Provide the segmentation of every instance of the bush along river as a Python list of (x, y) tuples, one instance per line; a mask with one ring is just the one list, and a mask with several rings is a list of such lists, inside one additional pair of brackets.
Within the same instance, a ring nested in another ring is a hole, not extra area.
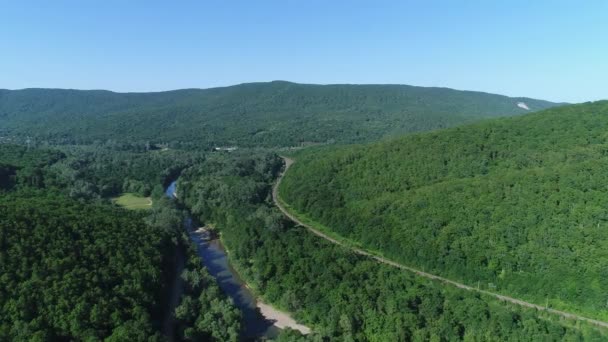
[[(281, 328), (287, 327), (297, 330), (304, 334), (310, 333), (310, 329), (305, 326), (298, 324), (286, 313), (277, 310), (259, 301), (247, 286), (230, 264), (227, 253), (220, 240), (215, 237), (207, 228), (197, 228), (192, 217), (187, 217), (185, 221), (185, 227), (191, 239), (195, 243), (198, 253), (209, 272), (216, 280), (221, 289), (233, 300), (235, 306), (241, 310), (243, 317), (243, 329), (242, 334), (245, 339), (252, 339), (258, 337), (272, 338), (277, 336)], [(177, 198), (176, 181), (170, 184), (165, 193), (169, 198)]]

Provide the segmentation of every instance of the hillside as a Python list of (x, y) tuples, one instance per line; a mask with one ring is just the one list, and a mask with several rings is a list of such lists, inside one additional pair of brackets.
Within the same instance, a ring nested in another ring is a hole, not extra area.
[(0, 136), (20, 137), (33, 136), (36, 140), (54, 143), (90, 143), (96, 141), (172, 143), (176, 146), (183, 145), (211, 146), (216, 145), (260, 146), (297, 146), (301, 144), (336, 142), (347, 143), (377, 140), (383, 137), (452, 126), (484, 118), (516, 115), (532, 111), (548, 108), (558, 104), (526, 98), (514, 98), (478, 92), (460, 91), (443, 88), (429, 88), (400, 85), (310, 85), (276, 81), (267, 83), (253, 83), (213, 89), (191, 89), (152, 93), (117, 93), (106, 91), (90, 91), (50, 89), (0, 90)]
[(291, 313), (298, 321), (310, 326), (313, 332), (304, 339), (296, 339), (294, 335), (276, 341), (559, 341), (602, 341), (607, 333), (584, 322), (560, 319), (559, 316), (499, 301), (492, 297), (429, 280), (381, 263), (326, 241), (287, 220), (269, 199), (275, 174), (280, 171), (282, 162), (275, 154), (237, 152), (230, 154), (213, 154), (203, 162), (183, 171), (178, 184), (181, 198), (199, 220), (216, 226), (226, 247), (230, 252), (231, 263), (247, 283), (266, 301)]
[(296, 156), (297, 161), (281, 183), (280, 195), (298, 216), (314, 221), (320, 229), (396, 261), (484, 289), (511, 295), (540, 304), (581, 313), (605, 320), (608, 282), (608, 186), (608, 101), (556, 108), (515, 118), (504, 118), (372, 144), (303, 152)]

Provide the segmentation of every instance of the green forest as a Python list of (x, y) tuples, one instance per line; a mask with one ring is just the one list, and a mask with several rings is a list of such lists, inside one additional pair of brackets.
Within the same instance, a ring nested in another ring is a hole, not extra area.
[[(213, 89), (147, 94), (49, 90), (0, 91), (0, 147), (0, 340), (21, 341), (73, 340), (144, 341), (244, 341), (244, 315), (206, 269), (183, 224), (190, 214), (202, 225), (214, 228), (227, 250), (231, 264), (257, 296), (313, 330), (309, 336), (286, 328), (276, 337), (276, 341), (381, 341), (606, 340), (606, 331), (589, 324), (502, 302), (497, 299), (415, 276), (323, 240), (288, 220), (272, 203), (272, 186), (286, 166), (279, 154), (290, 154), (297, 160), (283, 180), (280, 195), (296, 214), (317, 223), (321, 229), (380, 255), (484, 289), (604, 320), (608, 298), (602, 291), (608, 284), (603, 192), (607, 189), (601, 171), (606, 164), (607, 102), (553, 108), (524, 116), (516, 101), (525, 101), (534, 111), (556, 105), (546, 102), (445, 89), (401, 86), (319, 86), (274, 82)], [(151, 199), (151, 205), (140, 211), (125, 210), (114, 200), (124, 195)], [(168, 199), (163, 190), (177, 178), (178, 199)], [(244, 98), (247, 110), (235, 116), (237, 104)], [(218, 146), (239, 146), (235, 151), (214, 150)], [(396, 138), (392, 135), (432, 130)], [(469, 125), (433, 130), (476, 121)]]
[(408, 340), (421, 341), (544, 340), (548, 341), (561, 340), (577, 341), (586, 340), (601, 340), (607, 336), (595, 328), (579, 322), (561, 321), (556, 317), (532, 310), (528, 310), (418, 277), (353, 253), (344, 248), (333, 245), (293, 225), (272, 204), (270, 196), (273, 181), (281, 169), (283, 163), (277, 155), (270, 153), (256, 154), (212, 155), (201, 164), (185, 170), (179, 179), (180, 198), (201, 221), (217, 227), (232, 259), (233, 264), (254, 290), (268, 302), (294, 314), (296, 319), (312, 327), (314, 333), (306, 337), (291, 335), (284, 340), (305, 339), (320, 341), (403, 341)]
[(530, 301), (604, 320), (608, 319), (608, 215), (608, 177), (605, 171), (608, 167), (608, 102), (597, 102), (557, 108), (515, 118), (506, 118), (433, 132), (416, 134), (385, 142), (304, 151), (295, 155), (296, 163), (287, 173), (280, 189), (281, 198), (300, 216), (317, 222), (319, 228), (392, 260), (491, 291), (507, 294)]
[(159, 301), (165, 289), (167, 273), (161, 271), (171, 269), (171, 258), (176, 246), (171, 246), (170, 234), (144, 224), (137, 215), (102, 206), (84, 205), (56, 194), (45, 194), (34, 190), (0, 197), (0, 228), (2, 232), (0, 244), (0, 299), (0, 340), (43, 341), (74, 338), (79, 340), (107, 338), (116, 341), (127, 339), (140, 340), (160, 340), (160, 334), (154, 323), (159, 319), (161, 305)]
[(191, 89), (152, 93), (115, 93), (107, 91), (89, 91), (50, 89), (0, 90), (0, 141), (25, 142), (29, 136), (35, 144), (97, 144), (114, 148), (152, 147), (169, 146), (174, 148), (207, 149), (218, 146), (261, 147), (289, 147), (314, 144), (365, 142), (405, 133), (442, 128), (486, 118), (523, 114), (529, 112), (516, 105), (524, 101), (532, 111), (559, 105), (550, 102), (525, 98), (515, 98), (478, 92), (460, 91), (444, 88), (429, 88), (400, 85), (311, 85), (277, 81), (265, 83), (252, 83), (220, 88), (202, 89)]
[(608, 86), (608, 43), (608, 1), (398, 1), (36, 1), (0, 1), (0, 342), (608, 342)]
[[(163, 330), (164, 321), (170, 319), (168, 326), (175, 325), (174, 334), (181, 340), (237, 341), (240, 329), (240, 314), (220, 291), (217, 285), (201, 264), (182, 227), (184, 212), (169, 200), (162, 198), (162, 178), (176, 171), (170, 167), (169, 159), (186, 162), (178, 156), (164, 155), (168, 158), (164, 164), (155, 154), (114, 154), (110, 159), (108, 152), (43, 150), (11, 145), (0, 145), (0, 341), (93, 340), (124, 341), (163, 341), (167, 332)], [(116, 178), (131, 182), (141, 182), (142, 188), (161, 189), (152, 209), (144, 214), (120, 209), (103, 196), (103, 189), (116, 186), (115, 191), (122, 191), (123, 184), (114, 185)], [(183, 278), (179, 305), (171, 310), (167, 300), (174, 277)], [(145, 165), (156, 168), (150, 172), (135, 172), (136, 168)], [(82, 196), (82, 184), (89, 184), (89, 196)], [(179, 258), (183, 260), (180, 274), (177, 269)]]

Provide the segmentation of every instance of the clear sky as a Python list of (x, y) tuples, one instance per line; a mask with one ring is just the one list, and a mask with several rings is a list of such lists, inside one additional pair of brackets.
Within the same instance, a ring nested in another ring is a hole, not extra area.
[(461, 0), (429, 1), (334, 0), (168, 1), (101, 0), (95, 1), (15, 1), (0, 1), (0, 88), (16, 89), (30, 87), (105, 89), (120, 91), (152, 91), (185, 88), (203, 88), (255, 81), (285, 80), (308, 83), (390, 83), (446, 87), (571, 102), (608, 99), (608, 1), (518, 1), (473, 1)]

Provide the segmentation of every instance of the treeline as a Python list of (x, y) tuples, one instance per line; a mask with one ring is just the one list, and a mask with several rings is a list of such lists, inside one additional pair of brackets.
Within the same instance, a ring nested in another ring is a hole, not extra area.
[[(421, 278), (355, 254), (306, 232), (300, 227), (294, 227), (270, 202), (271, 184), (283, 164), (275, 154), (216, 155), (185, 171), (179, 181), (180, 197), (200, 219), (217, 227), (230, 253), (231, 260), (250, 285), (270, 303), (293, 313), (296, 319), (312, 328), (313, 334), (299, 339), (358, 341), (449, 340), (600, 340), (605, 337), (599, 330), (580, 323), (556, 321), (556, 317), (498, 302), (492, 299)], [(292, 335), (280, 339), (297, 338)]]
[(182, 169), (199, 162), (205, 158), (205, 152), (186, 152), (179, 150), (157, 150), (143, 151), (131, 150), (119, 151), (107, 149), (102, 146), (93, 145), (87, 146), (62, 146), (51, 149), (40, 149), (14, 145), (0, 144), (0, 188), (6, 189), (18, 183), (27, 186), (59, 189), (73, 198), (87, 200), (108, 198), (124, 192), (131, 192), (143, 196), (162, 197), (165, 185), (177, 178)]
[[(86, 167), (68, 177), (58, 173), (76, 159), (73, 152), (60, 153), (52, 150), (40, 150), (11, 145), (0, 145), (0, 182), (0, 266), (0, 340), (14, 341), (85, 340), (133, 341), (165, 341), (166, 327), (177, 326), (173, 333), (178, 340), (237, 341), (240, 328), (240, 315), (201, 264), (183, 231), (184, 214), (172, 201), (162, 198), (162, 191), (150, 211), (137, 213), (114, 207), (108, 202), (73, 196), (71, 189), (83, 180), (102, 186), (112, 177), (139, 177), (144, 184), (159, 184), (163, 176), (144, 172), (135, 174), (137, 164), (163, 169), (170, 166), (151, 154), (140, 155), (124, 154), (111, 159), (101, 151), (87, 159)], [(177, 293), (177, 304), (168, 300)], [(115, 166), (126, 166), (115, 170), (117, 175), (111, 175)], [(128, 164), (127, 158), (131, 158), (133, 165)], [(4, 175), (3, 170), (12, 170)]]
[(7, 190), (18, 184), (26, 186), (40, 187), (44, 185), (43, 174), (43, 169), (66, 157), (63, 153), (55, 150), (41, 149), (30, 149), (23, 146), (0, 144), (0, 190)]
[(534, 111), (557, 105), (549, 102), (525, 98), (515, 98), (476, 92), (459, 91), (442, 88), (429, 88), (400, 85), (309, 85), (284, 82), (243, 84), (229, 87), (206, 89), (192, 89), (152, 93), (116, 93), (105, 91), (87, 91), (48, 89), (0, 90), (0, 123), (2, 136), (23, 141), (29, 139), (37, 143), (90, 145), (96, 143), (111, 146), (115, 149), (170, 143), (171, 148), (206, 149), (218, 146), (277, 147), (297, 146), (308, 143), (345, 143), (371, 141), (390, 135), (448, 127), (483, 118), (523, 114), (527, 111), (517, 106), (518, 102), (524, 102)]
[[(171, 238), (173, 243), (176, 247), (165, 284), (171, 290), (161, 297), (164, 305), (164, 320), (170, 320), (164, 323), (168, 331), (164, 334), (171, 334), (174, 339), (180, 341), (239, 341), (241, 329), (241, 314), (228, 297), (222, 293), (217, 283), (204, 267), (200, 258), (197, 253), (184, 228), (184, 221), (187, 217), (185, 212), (177, 207), (175, 202), (163, 196), (155, 200), (155, 204), (147, 214), (144, 220), (148, 225), (160, 229), (167, 229), (167, 227), (176, 227), (175, 233)], [(176, 298), (175, 304), (171, 302), (170, 298)]]
[(218, 286), (216, 281), (203, 266), (194, 246), (187, 235), (183, 233), (182, 240), (186, 248), (186, 262), (184, 270), (181, 276), (184, 282), (184, 292), (179, 305), (175, 310), (175, 317), (177, 321), (177, 340), (188, 341), (240, 341), (242, 329), (242, 314), (225, 295)]
[(608, 204), (608, 137), (605, 132), (608, 125), (608, 101), (553, 109), (523, 117), (496, 120), (474, 125), (415, 135), (387, 142), (300, 154), (285, 178), (280, 190), (281, 197), (297, 211), (337, 234), (393, 260), (489, 290), (513, 295), (533, 302), (607, 320), (608, 278), (605, 266), (608, 262), (607, 208)]
[(182, 169), (204, 158), (204, 154), (195, 152), (189, 153), (177, 150), (135, 152), (131, 151), (116, 151), (90, 146), (63, 147), (62, 149), (67, 157), (59, 163), (54, 164), (50, 171), (55, 180), (49, 182), (51, 186), (70, 186), (70, 196), (78, 198), (104, 198), (117, 195), (123, 192), (132, 192), (144, 196), (161, 197), (167, 184), (177, 177)]

